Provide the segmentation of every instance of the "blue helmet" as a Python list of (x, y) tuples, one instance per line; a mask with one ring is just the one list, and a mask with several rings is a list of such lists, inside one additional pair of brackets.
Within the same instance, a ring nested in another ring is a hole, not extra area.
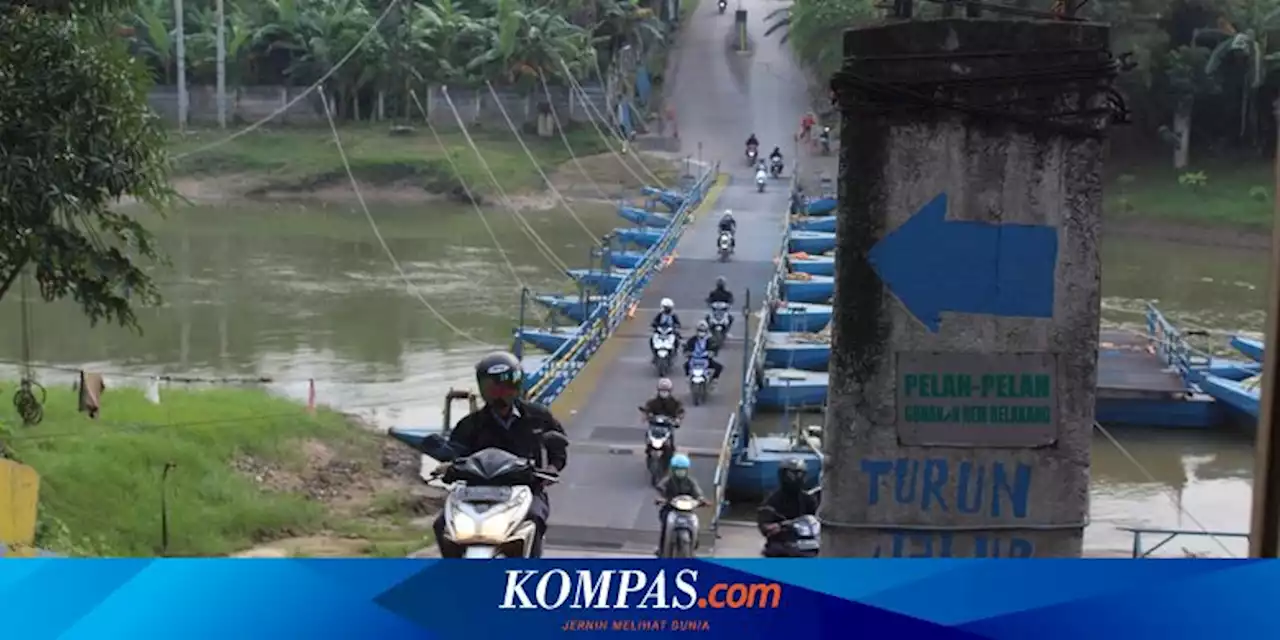
[(670, 461), (670, 468), (674, 470), (677, 469), (682, 469), (686, 470), (690, 468), (691, 462), (688, 456), (684, 454), (675, 454)]

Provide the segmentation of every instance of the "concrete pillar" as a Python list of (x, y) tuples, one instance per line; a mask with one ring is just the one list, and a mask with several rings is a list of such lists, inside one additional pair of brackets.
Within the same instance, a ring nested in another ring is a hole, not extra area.
[[(898, 23), (845, 32), (846, 69), (834, 82), (842, 104), (839, 234), (829, 407), (824, 430), (823, 555), (865, 557), (1079, 557), (1088, 509), (1088, 482), (1100, 311), (1099, 254), (1102, 136), (1109, 117), (1092, 116), (1071, 132), (1045, 126), (1044, 111), (1101, 104), (1108, 77), (1073, 85), (1061, 75), (1037, 84), (1026, 79), (1047, 66), (1108, 67), (1108, 29), (1102, 25), (1053, 22), (942, 19)], [(1022, 119), (990, 114), (1001, 98), (1027, 98), (1034, 92), (1038, 99), (1016, 101)], [(946, 99), (952, 107), (913, 108), (902, 87), (914, 96)], [(899, 83), (893, 91), (868, 90), (870, 79)], [(984, 114), (954, 109), (954, 105), (983, 107)], [(991, 76), (1020, 76), (1000, 82), (984, 81)]]

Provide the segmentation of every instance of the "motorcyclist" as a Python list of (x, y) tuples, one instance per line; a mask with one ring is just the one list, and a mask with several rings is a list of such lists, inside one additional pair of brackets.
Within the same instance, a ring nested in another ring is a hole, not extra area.
[(677, 496), (686, 495), (699, 500), (701, 506), (705, 506), (707, 502), (700, 486), (696, 479), (691, 474), (691, 460), (684, 454), (676, 454), (671, 458), (669, 474), (655, 487), (659, 494), (658, 498), (655, 502), (660, 505), (659, 512), (659, 545), (655, 555), (660, 556), (665, 546), (665, 538), (667, 517), (671, 509), (668, 502)]
[(781, 165), (783, 161), (783, 156), (779, 148), (781, 147), (775, 146), (773, 150), (770, 155), (770, 160), (775, 163)]
[(674, 312), (674, 303), (672, 299), (668, 298), (663, 298), (660, 303), (660, 309), (658, 313), (651, 322), (651, 327), (654, 331), (661, 327), (670, 327), (678, 336), (681, 325), (678, 315)]
[(762, 161), (757, 167), (756, 178), (757, 183), (768, 179), (768, 174), (766, 170), (765, 166)]
[[(523, 370), (520, 362), (512, 353), (496, 352), (483, 357), (474, 367), (480, 394), (485, 402), (483, 407), (461, 419), (451, 433), (448, 441), (439, 443), (458, 458), (488, 448), (498, 448), (520, 457), (533, 460), (539, 467), (558, 474), (567, 464), (567, 450), (544, 448), (541, 434), (547, 431), (565, 432), (563, 427), (547, 407), (523, 399)], [(528, 515), (538, 530), (531, 556), (540, 558), (549, 515), (549, 500), (542, 486), (533, 486), (533, 499)], [(445, 537), (443, 513), (432, 523), (442, 558), (457, 558), (462, 556), (462, 549)]]
[[(725, 277), (721, 276), (717, 278), (715, 287), (707, 296), (706, 301), (708, 305), (719, 302), (728, 304), (732, 307), (734, 300), (734, 296), (732, 292), (727, 289), (727, 281)], [(726, 335), (732, 326), (733, 320), (732, 312), (727, 315), (727, 323), (725, 329)]]
[(746, 147), (748, 150), (759, 147), (759, 142), (756, 136), (753, 132), (749, 137), (746, 142)]
[(733, 216), (731, 210), (726, 209), (718, 224), (718, 232), (729, 232), (731, 241), (731, 248), (736, 248), (736, 221)]
[(674, 384), (669, 378), (661, 378), (657, 384), (656, 396), (648, 400), (640, 409), (647, 418), (653, 416), (665, 416), (677, 422), (683, 418), (685, 411), (683, 405), (673, 394)]
[(807, 469), (803, 460), (794, 457), (785, 460), (780, 464), (778, 472), (779, 488), (770, 495), (758, 510), (757, 519), (760, 531), (767, 538), (763, 553), (767, 557), (778, 557), (783, 555), (783, 546), (789, 541), (788, 532), (781, 523), (807, 515), (816, 515), (818, 507), (818, 499), (806, 491)]
[(716, 381), (720, 376), (723, 370), (723, 365), (717, 362), (714, 358), (713, 344), (711, 338), (709, 326), (706, 321), (700, 321), (697, 327), (695, 335), (689, 339), (683, 347), (688, 357), (685, 363), (685, 374), (690, 375), (690, 365), (693, 358), (706, 358), (708, 366), (712, 371), (712, 382)]
[(796, 184), (792, 192), (790, 206), (792, 215), (797, 215), (801, 214), (805, 203), (805, 195), (802, 185)]

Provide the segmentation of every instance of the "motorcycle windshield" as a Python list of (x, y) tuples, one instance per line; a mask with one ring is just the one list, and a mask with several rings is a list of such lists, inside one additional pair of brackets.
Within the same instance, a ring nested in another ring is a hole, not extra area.
[(696, 356), (690, 360), (690, 368), (693, 370), (704, 369), (704, 370), (708, 367), (709, 363), (708, 359), (704, 357), (696, 357)]
[(663, 425), (650, 425), (648, 432), (648, 437), (655, 440), (665, 440), (670, 436), (671, 430), (669, 426)]

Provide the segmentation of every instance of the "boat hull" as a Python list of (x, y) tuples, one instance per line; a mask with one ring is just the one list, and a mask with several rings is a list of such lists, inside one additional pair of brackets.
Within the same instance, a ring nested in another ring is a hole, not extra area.
[(790, 224), (790, 228), (796, 231), (835, 232), (837, 216), (810, 216), (794, 220)]
[(606, 298), (602, 296), (590, 296), (585, 306), (577, 296), (557, 296), (543, 295), (533, 297), (534, 301), (561, 314), (579, 324), (583, 322), (605, 302)]
[(788, 239), (789, 251), (793, 253), (801, 252), (811, 254), (822, 254), (834, 249), (836, 245), (836, 237), (834, 233), (809, 232), (793, 232)]
[(766, 370), (761, 388), (757, 392), (757, 409), (782, 410), (806, 408), (818, 408), (826, 405), (828, 382), (829, 378), (827, 373), (805, 372), (793, 370)]
[(816, 198), (807, 203), (806, 211), (809, 216), (823, 216), (831, 214), (837, 209), (837, 200), (834, 198)]
[(612, 294), (630, 274), (630, 271), (621, 270), (604, 272), (599, 270), (577, 269), (567, 270), (568, 275), (576, 281), (589, 288), (594, 289), (604, 295)]
[(789, 267), (792, 272), (801, 273), (812, 275), (829, 277), (834, 275), (834, 257), (820, 256), (819, 257), (803, 258), (793, 258), (789, 260)]
[(816, 344), (793, 344), (767, 343), (765, 349), (765, 366), (771, 368), (787, 368), (814, 371), (827, 371), (829, 364), (831, 351), (830, 345)]
[(783, 295), (786, 300), (792, 302), (815, 303), (826, 303), (832, 298), (834, 291), (834, 279), (830, 277), (815, 276), (807, 280), (783, 280)]
[(632, 269), (639, 265), (645, 256), (645, 252), (633, 251), (610, 251), (608, 254), (610, 263), (614, 268), (625, 269)]
[(659, 230), (640, 227), (641, 228), (618, 228), (613, 230), (613, 235), (621, 241), (625, 243), (632, 244), (646, 249), (658, 243), (663, 238), (663, 232)]
[(1257, 362), (1264, 362), (1265, 345), (1262, 341), (1250, 338), (1246, 338), (1241, 336), (1233, 336), (1230, 341), (1231, 346), (1247, 357)]
[(620, 217), (636, 224), (652, 228), (665, 228), (671, 224), (672, 218), (670, 215), (656, 213), (632, 207), (621, 206), (617, 209)]
[(579, 329), (575, 327), (564, 329), (553, 329), (527, 328), (519, 332), (519, 337), (524, 343), (547, 352), (554, 352), (567, 342), (578, 336)]
[(815, 333), (821, 331), (830, 323), (833, 311), (830, 305), (813, 305), (797, 304), (784, 306), (775, 310), (770, 320), (769, 331), (781, 332)]

